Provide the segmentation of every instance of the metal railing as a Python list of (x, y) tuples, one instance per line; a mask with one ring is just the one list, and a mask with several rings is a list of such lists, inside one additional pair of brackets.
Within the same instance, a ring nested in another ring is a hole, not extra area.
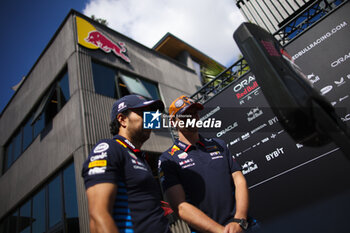
[[(275, 38), (284, 46), (288, 44), (303, 32), (310, 28), (310, 26), (316, 23), (330, 13), (344, 4), (350, 0), (319, 0), (314, 3), (298, 14), (275, 33), (274, 34)], [(250, 70), (248, 65), (244, 58), (241, 58), (232, 65), (218, 75), (212, 80), (206, 84), (199, 90), (191, 96), (192, 99), (203, 104), (218, 94), (222, 91), (231, 83), (235, 80), (241, 77)]]
[(250, 69), (246, 61), (242, 58), (236, 62), (218, 75), (214, 79), (207, 83), (199, 90), (194, 94), (190, 97), (193, 99), (197, 102), (204, 103), (206, 102), (211, 98), (219, 93), (227, 86), (233, 81), (240, 77), (250, 70)]

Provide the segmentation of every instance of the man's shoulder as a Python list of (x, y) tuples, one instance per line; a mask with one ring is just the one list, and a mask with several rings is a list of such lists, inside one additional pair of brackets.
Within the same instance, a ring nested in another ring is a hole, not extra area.
[(163, 160), (167, 160), (172, 159), (173, 156), (178, 152), (179, 152), (180, 148), (174, 144), (170, 147), (164, 152), (160, 155), (159, 159)]
[(91, 151), (91, 153), (99, 153), (107, 151), (115, 150), (119, 150), (123, 148), (123, 146), (118, 143), (115, 139), (101, 139), (101, 140), (97, 142), (94, 146)]
[(204, 142), (205, 147), (209, 150), (219, 149), (220, 150), (226, 150), (227, 148), (226, 142), (224, 140), (217, 138), (206, 138), (202, 137), (202, 142)]
[(102, 139), (96, 143), (90, 152), (88, 158), (88, 160), (101, 159), (108, 158), (112, 159), (113, 158), (118, 157), (118, 154), (123, 154), (123, 152), (125, 149), (123, 146), (118, 143), (113, 139)]
[(226, 144), (224, 140), (217, 138), (211, 138), (213, 142), (215, 142), (223, 146), (227, 145)]

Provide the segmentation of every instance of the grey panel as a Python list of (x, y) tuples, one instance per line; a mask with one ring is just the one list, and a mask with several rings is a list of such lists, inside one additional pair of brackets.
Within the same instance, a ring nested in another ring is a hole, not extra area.
[(0, 145), (3, 145), (21, 123), (47, 90), (57, 76), (65, 66), (68, 59), (74, 51), (75, 48), (74, 43), (74, 38), (71, 18), (69, 18), (61, 29), (61, 30), (53, 40), (51, 44), (42, 55), (32, 70), (27, 76), (23, 83), (14, 96), (11, 101), (2, 114), (0, 124)]

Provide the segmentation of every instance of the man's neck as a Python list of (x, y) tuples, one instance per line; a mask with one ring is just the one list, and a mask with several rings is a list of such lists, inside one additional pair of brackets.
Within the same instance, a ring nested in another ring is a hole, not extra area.
[(180, 141), (185, 143), (189, 145), (192, 145), (199, 141), (199, 136), (198, 132), (182, 132), (180, 131), (178, 132), (179, 138)]
[(131, 136), (126, 133), (127, 132), (120, 131), (118, 135), (119, 135), (125, 138), (126, 139), (135, 146), (135, 149), (139, 149), (140, 150), (142, 146), (143, 143), (139, 142), (136, 141), (131, 138), (133, 137), (129, 137)]

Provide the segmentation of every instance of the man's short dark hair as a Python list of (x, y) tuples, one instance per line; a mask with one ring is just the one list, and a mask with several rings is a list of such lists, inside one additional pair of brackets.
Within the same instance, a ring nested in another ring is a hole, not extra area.
[[(119, 132), (120, 124), (117, 118), (117, 117), (111, 122), (110, 123), (110, 132), (113, 136), (118, 134)], [(122, 114), (126, 116), (128, 116), (130, 114), (130, 110), (127, 110), (121, 113)]]

